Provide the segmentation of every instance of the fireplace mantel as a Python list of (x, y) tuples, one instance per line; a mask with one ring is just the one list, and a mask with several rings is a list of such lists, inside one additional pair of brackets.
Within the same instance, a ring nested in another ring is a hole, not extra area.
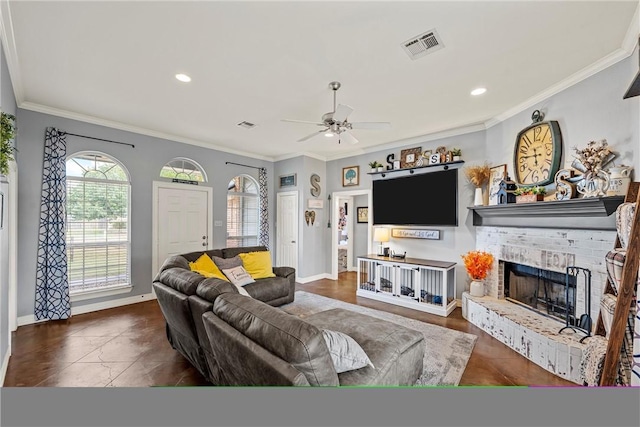
[(587, 198), (574, 199), (559, 201), (550, 201), (529, 203), (486, 206), (473, 206), (468, 208), (473, 214), (473, 226), (481, 226), (523, 227), (534, 228), (590, 229), (595, 230), (616, 230), (615, 223), (615, 216), (611, 215), (624, 200), (624, 196), (608, 196), (610, 197)]

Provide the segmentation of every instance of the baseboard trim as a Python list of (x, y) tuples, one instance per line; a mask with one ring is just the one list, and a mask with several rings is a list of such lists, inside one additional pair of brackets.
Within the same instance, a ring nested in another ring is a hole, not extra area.
[(324, 279), (331, 279), (331, 275), (328, 273), (324, 273), (318, 275), (306, 277), (297, 277), (295, 281), (304, 284), (314, 281)]
[(4, 383), (6, 374), (8, 367), (9, 360), (11, 353), (10, 349), (8, 348), (3, 358), (3, 360), (0, 372), (0, 385), (4, 387)]
[[(148, 293), (144, 294), (117, 299), (91, 304), (82, 305), (76, 307), (72, 306), (71, 310), (72, 316), (108, 309), (156, 299), (155, 293)], [(18, 326), (22, 326), (46, 321), (48, 320), (36, 320), (34, 314), (23, 316), (18, 317)]]

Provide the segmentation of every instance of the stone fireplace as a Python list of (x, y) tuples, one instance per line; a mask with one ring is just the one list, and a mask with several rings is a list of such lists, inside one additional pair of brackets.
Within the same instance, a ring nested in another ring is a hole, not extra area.
[[(484, 297), (473, 297), (465, 292), (462, 298), (463, 316), (469, 321), (533, 362), (563, 378), (581, 385), (580, 364), (586, 343), (579, 342), (586, 334), (578, 330), (563, 329), (566, 320), (564, 316), (568, 304), (572, 313), (572, 322), (582, 315), (590, 297), (590, 316), (595, 327), (600, 307), (599, 303), (606, 280), (605, 256), (614, 246), (616, 235), (613, 213), (623, 199), (606, 198), (588, 200), (552, 201), (522, 205), (483, 206), (470, 208), (473, 212), (476, 229), (476, 249), (492, 253), (497, 262), (485, 280)], [(568, 265), (590, 271), (590, 290), (583, 279), (577, 278), (570, 285), (568, 303), (564, 293)]]

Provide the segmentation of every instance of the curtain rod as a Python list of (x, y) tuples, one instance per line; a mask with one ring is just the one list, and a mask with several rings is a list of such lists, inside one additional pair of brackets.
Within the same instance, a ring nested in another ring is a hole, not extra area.
[(131, 146), (133, 148), (135, 148), (135, 145), (128, 143), (121, 142), (105, 139), (94, 137), (83, 135), (71, 133), (64, 131), (59, 131), (60, 134), (79, 137), (84, 138), (102, 141), (112, 143)]
[(232, 162), (227, 161), (225, 164), (231, 164), (246, 167), (253, 168), (261, 170), (266, 169), (263, 167), (258, 167), (250, 165), (243, 164)]

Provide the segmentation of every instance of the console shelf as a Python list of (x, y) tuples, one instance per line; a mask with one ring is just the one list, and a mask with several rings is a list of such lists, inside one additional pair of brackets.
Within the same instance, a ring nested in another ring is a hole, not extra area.
[(358, 256), (358, 267), (357, 296), (360, 296), (443, 316), (447, 316), (456, 308), (455, 269), (457, 263), (413, 258), (399, 259), (374, 255)]
[(508, 204), (488, 206), (473, 206), (468, 208), (473, 214), (473, 226), (493, 226), (516, 227), (543, 228), (615, 230), (615, 218), (611, 215), (624, 200), (624, 196), (602, 197), (574, 199), (559, 201), (551, 201), (515, 204)]

